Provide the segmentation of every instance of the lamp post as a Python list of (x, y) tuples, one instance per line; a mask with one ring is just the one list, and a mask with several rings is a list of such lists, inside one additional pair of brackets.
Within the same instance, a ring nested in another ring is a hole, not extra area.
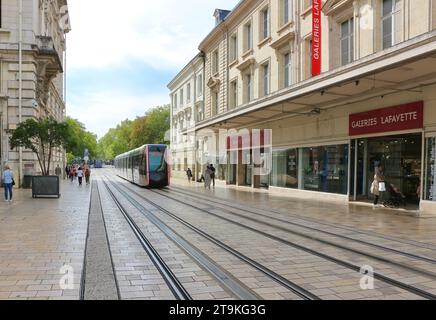
[[(19, 88), (18, 99), (19, 123), (23, 122), (22, 121), (22, 66), (23, 62), (22, 51), (22, 44), (23, 38), (22, 40), (23, 18), (23, 0), (19, 0), (19, 30), (18, 35), (19, 39), (18, 44), (19, 66), (19, 76), (18, 74)], [(23, 169), (23, 150), (21, 146), (19, 149), (19, 187), (22, 183)]]

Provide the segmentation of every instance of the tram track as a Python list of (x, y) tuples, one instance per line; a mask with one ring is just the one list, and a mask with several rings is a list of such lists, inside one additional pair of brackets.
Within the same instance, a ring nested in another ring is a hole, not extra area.
[[(339, 259), (298, 244), (279, 238), (278, 237), (243, 224), (216, 214), (208, 212), (205, 210), (179, 200), (161, 193), (153, 190), (148, 190), (151, 192), (191, 207), (199, 211), (205, 212), (222, 220), (259, 234), (271, 239), (287, 245), (310, 254), (337, 264), (354, 271), (360, 273), (361, 267), (351, 263)], [(426, 299), (436, 300), (436, 295), (411, 285), (407, 284), (384, 275), (377, 272), (372, 276), (376, 279), (384, 282)], [(158, 204), (145, 197), (134, 190), (126, 186), (123, 187), (128, 190), (145, 201), (162, 211), (175, 217), (174, 218), (185, 223), (189, 223), (165, 209)]]
[[(248, 210), (237, 208), (233, 206), (214, 201), (213, 199), (208, 199), (202, 198), (201, 201), (218, 204), (225, 207), (226, 206), (239, 211), (245, 212), (264, 218), (300, 228), (324, 234), (349, 241), (368, 246), (400, 255), (432, 264), (436, 264), (436, 259), (431, 258), (399, 250), (362, 240), (320, 229), (283, 219), (278, 218)], [(286, 232), (294, 232), (294, 231), (283, 227), (260, 220), (223, 208), (216, 207), (230, 214), (246, 219), (250, 220), (256, 223), (261, 223), (270, 227)], [(199, 196), (184, 192), (171, 190), (172, 191), (163, 191), (170, 194), (173, 192), (190, 197), (198, 201)], [(369, 254), (360, 251), (356, 251), (353, 253), (364, 254), (374, 259), (383, 259), (383, 262), (396, 263), (376, 256), (369, 256)], [(312, 240), (325, 241), (321, 239), (307, 235), (304, 235)], [(428, 275), (436, 278), (436, 273), (430, 273), (426, 274)], [(348, 247), (343, 246), (342, 249), (351, 250), (355, 250)], [(331, 243), (326, 241), (326, 244), (338, 245)], [(425, 275), (427, 271), (422, 271)], [(408, 265), (403, 267), (408, 268)]]
[[(318, 300), (321, 298), (307, 290), (252, 259), (205, 232), (196, 227), (188, 222), (153, 202), (148, 200), (129, 188), (125, 187), (128, 191), (133, 193), (137, 196), (144, 200), (160, 211), (189, 229), (193, 231), (197, 234), (208, 240), (225, 251), (229, 253), (269, 278), (287, 289), (296, 295), (296, 296), (305, 300)], [(154, 216), (154, 213), (149, 212), (146, 208), (118, 186), (111, 181), (106, 177), (114, 188), (121, 194), (136, 208), (147, 217)], [(155, 216), (155, 219), (160, 219)]]
[(124, 207), (116, 197), (105, 181), (103, 179), (103, 183), (108, 193), (120, 211), (135, 235), (151, 260), (161, 275), (174, 296), (178, 300), (192, 300), (192, 298), (188, 292), (183, 286), (157, 251), (143, 233)]
[[(287, 213), (288, 216), (306, 222), (313, 223), (347, 231), (357, 234), (365, 235), (395, 242), (401, 244), (405, 244), (416, 247), (436, 252), (436, 246), (427, 243), (410, 240), (407, 240), (380, 234), (375, 232), (360, 230), (362, 229), (357, 229), (350, 226), (346, 226), (329, 223), (323, 220), (318, 219), (299, 215), (297, 214)], [(247, 206), (242, 204), (234, 205), (228, 204), (229, 199), (221, 198), (217, 196), (213, 196), (215, 200), (211, 199), (207, 198), (207, 202), (208, 201), (229, 207), (235, 209), (245, 211), (250, 213), (259, 214), (255, 210), (262, 211), (258, 208), (247, 209)], [(169, 190), (174, 191), (185, 194), (189, 196), (201, 197), (205, 200), (205, 195), (200, 193), (195, 193), (195, 194), (188, 192), (184, 189), (177, 187), (172, 186)], [(269, 208), (268, 211), (275, 214), (279, 215), (283, 215), (285, 213)], [(354, 240), (361, 241), (361, 240), (349, 237), (349, 240)], [(266, 215), (266, 217), (275, 219), (274, 217)], [(435, 261), (436, 260), (431, 258), (427, 258)], [(222, 202), (216, 201), (217, 200), (223, 201)], [(244, 206), (244, 208), (240, 207)]]

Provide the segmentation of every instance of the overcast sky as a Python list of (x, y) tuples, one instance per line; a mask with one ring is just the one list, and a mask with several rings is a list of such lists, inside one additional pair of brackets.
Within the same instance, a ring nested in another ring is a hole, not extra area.
[(69, 0), (69, 11), (73, 30), (67, 35), (67, 115), (77, 118), (86, 125), (87, 129), (97, 134), (101, 138), (107, 130), (126, 118), (133, 119), (144, 114), (149, 107), (170, 103), (167, 84), (197, 53), (199, 43), (214, 27), (213, 13), (215, 8), (232, 9), (239, 0), (122, 0)]

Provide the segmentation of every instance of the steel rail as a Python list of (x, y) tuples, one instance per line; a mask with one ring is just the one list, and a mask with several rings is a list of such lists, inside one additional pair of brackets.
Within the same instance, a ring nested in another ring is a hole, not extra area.
[(167, 284), (169, 288), (174, 295), (177, 300), (192, 300), (192, 298), (188, 292), (183, 286), (150, 242), (145, 236), (141, 230), (126, 210), (113, 193), (106, 181), (102, 180), (109, 194), (116, 205), (126, 220), (128, 224), (139, 241), (144, 249), (159, 272)]
[[(290, 246), (300, 250), (319, 257), (360, 273), (361, 267), (328, 255), (298, 244), (282, 239), (278, 237), (235, 221), (207, 211), (173, 198), (158, 192), (151, 190), (151, 192), (178, 202), (191, 207), (197, 210), (205, 212), (222, 220), (241, 227), (271, 239)], [(372, 275), (377, 279), (385, 282), (422, 297), (431, 300), (436, 300), (436, 295), (416, 287), (409, 285), (376, 272)], [(126, 187), (128, 189), (135, 194), (156, 207), (161, 207), (138, 193)], [(165, 211), (167, 209), (161, 208)]]
[[(174, 214), (155, 203), (132, 190), (124, 186), (129, 191), (140, 197), (160, 211), (164, 213), (213, 243), (246, 263), (264, 274), (300, 297), (306, 300), (319, 300), (320, 298), (314, 294), (300, 286), (262, 265), (217, 239)], [(135, 206), (142, 211), (147, 211), (147, 209), (124, 191), (118, 186), (112, 182), (110, 183), (121, 193)]]

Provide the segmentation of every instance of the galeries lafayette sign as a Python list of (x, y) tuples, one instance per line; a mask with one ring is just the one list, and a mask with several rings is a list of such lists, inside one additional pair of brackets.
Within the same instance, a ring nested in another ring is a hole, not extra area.
[(424, 103), (421, 101), (403, 105), (386, 108), (360, 113), (350, 115), (349, 132), (351, 136), (388, 132), (399, 131), (423, 128), (423, 119)]

